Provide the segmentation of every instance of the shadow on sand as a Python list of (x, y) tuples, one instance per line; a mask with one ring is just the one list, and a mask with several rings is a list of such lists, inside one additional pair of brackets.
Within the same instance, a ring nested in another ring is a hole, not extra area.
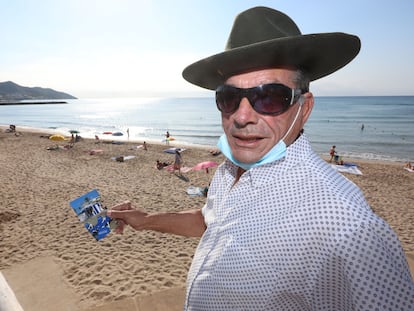
[(174, 172), (175, 176), (176, 176), (180, 179), (186, 182), (189, 182), (190, 181), (189, 178), (183, 175), (182, 175), (175, 173)]

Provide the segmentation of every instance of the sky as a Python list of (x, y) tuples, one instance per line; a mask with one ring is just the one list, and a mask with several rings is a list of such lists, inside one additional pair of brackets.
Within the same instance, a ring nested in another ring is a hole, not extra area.
[(303, 34), (326, 32), (343, 32), (358, 35), (362, 42), (361, 52), (350, 64), (331, 75), (311, 83), (311, 90), (315, 96), (402, 95), (414, 95), (414, 85), (412, 77), (414, 72), (414, 0), (408, 0), (311, 0), (255, 1), (239, 0), (57, 0), (0, 0), (0, 82), (11, 81), (23, 86), (51, 88), (81, 98), (155, 96), (208, 96), (212, 93), (192, 85), (182, 78), (182, 70), (188, 65), (203, 58), (222, 52), (236, 15), (246, 9), (260, 5), (275, 8), (289, 15), (296, 23)]

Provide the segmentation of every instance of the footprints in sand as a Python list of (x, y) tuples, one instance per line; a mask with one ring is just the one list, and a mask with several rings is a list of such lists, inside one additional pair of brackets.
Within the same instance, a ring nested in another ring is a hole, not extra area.
[[(172, 161), (174, 157), (163, 152), (164, 146), (150, 146), (146, 152), (139, 150), (133, 151), (136, 158), (120, 163), (109, 160), (112, 155), (132, 152), (127, 145), (102, 145), (104, 153), (96, 157), (84, 152), (96, 147), (95, 142), (85, 140), (78, 143), (71, 150), (51, 152), (45, 149), (51, 143), (35, 134), (26, 133), (16, 141), (1, 141), (0, 156), (1, 177), (3, 181), (0, 197), (0, 270), (37, 257), (52, 256), (58, 263), (62, 270), (63, 281), (82, 297), (84, 303), (102, 303), (151, 293), (177, 286), (184, 286), (189, 268), (198, 240), (147, 232), (137, 233), (128, 228), (123, 235), (111, 234), (100, 242), (95, 241), (82, 226), (69, 206), (69, 201), (78, 195), (94, 188), (99, 189), (108, 207), (123, 200), (131, 200), (138, 206), (146, 207), (153, 211), (169, 209), (178, 211), (188, 207), (203, 206), (204, 198), (189, 197), (185, 191), (190, 184), (165, 171), (159, 171), (154, 166), (158, 158), (162, 161)], [(187, 149), (183, 159), (191, 166), (210, 156), (203, 150)], [(207, 185), (213, 174), (189, 172), (190, 182), (200, 186)]]
[(110, 236), (101, 242), (91, 244), (86, 242), (80, 243), (76, 250), (66, 251), (59, 256), (64, 272), (64, 276), (69, 285), (81, 293), (85, 303), (89, 300), (105, 302), (139, 295), (145, 295), (152, 292), (184, 285), (186, 281), (187, 273), (197, 241), (196, 239), (188, 239), (148, 232), (137, 233), (126, 232), (128, 239), (121, 239), (117, 236)]

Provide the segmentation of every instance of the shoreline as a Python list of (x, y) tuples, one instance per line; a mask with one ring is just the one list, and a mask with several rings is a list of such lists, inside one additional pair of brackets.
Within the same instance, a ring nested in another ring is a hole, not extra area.
[[(117, 136), (98, 134), (101, 140), (107, 142), (111, 141), (115, 141), (127, 144), (141, 144), (145, 141), (150, 144), (164, 146), (168, 146), (164, 142), (156, 140), (150, 139), (144, 139), (126, 138), (122, 136)], [(405, 160), (399, 159), (369, 159), (362, 157), (353, 156), (349, 157), (345, 156), (346, 162), (364, 162), (373, 164), (374, 163), (394, 164), (403, 165), (408, 162), (406, 158)], [(33, 127), (16, 125), (18, 128), (18, 132), (29, 133), (57, 134), (67, 137), (71, 135), (68, 132), (52, 128), (37, 128)], [(218, 148), (214, 145), (207, 145), (183, 142), (172, 141), (170, 144), (171, 146), (178, 143), (184, 147), (189, 148), (212, 149)], [(325, 160), (329, 159), (329, 151), (322, 153), (317, 153)], [(0, 124), (0, 132), (5, 130), (10, 127), (8, 125)], [(82, 137), (83, 139), (88, 140), (94, 141), (94, 137)]]
[[(141, 144), (145, 141), (150, 144), (154, 145), (167, 146), (172, 146), (175, 144), (179, 144), (187, 148), (211, 149), (215, 149), (217, 147), (213, 145), (207, 145), (175, 141), (171, 141), (169, 145), (164, 142), (160, 140), (147, 139), (127, 138), (120, 136), (106, 135), (102, 134), (98, 134), (99, 138), (104, 142), (109, 142), (113, 141), (120, 142), (124, 144)], [(66, 137), (70, 137), (70, 133), (66, 131), (60, 130), (53, 128), (37, 128), (33, 127), (23, 126), (16, 125), (17, 129), (17, 132), (27, 133), (31, 134), (36, 133), (51, 134), (49, 135), (55, 134), (62, 135)], [(0, 124), (0, 132), (4, 132), (5, 130), (9, 128), (9, 125)], [(97, 141), (92, 137), (83, 137), (82, 135), (82, 139), (92, 141)]]
[[(128, 228), (123, 235), (111, 234), (97, 242), (82, 226), (69, 205), (70, 201), (93, 189), (98, 189), (107, 207), (126, 200), (151, 211), (176, 211), (204, 206), (205, 198), (201, 196), (192, 197), (185, 190), (190, 186), (205, 187), (214, 175), (215, 167), (207, 174), (203, 171), (190, 171), (180, 176), (155, 168), (156, 160), (172, 162), (175, 157), (162, 151), (168, 147), (183, 147), (171, 141), (170, 145), (161, 144), (149, 144), (147, 152), (137, 147), (141, 142), (127, 142), (123, 144), (96, 143), (94, 139), (83, 139), (69, 149), (46, 150), (53, 145), (66, 145), (69, 141), (55, 142), (43, 137), (48, 131), (40, 130), (33, 132), (23, 130), (20, 136), (4, 132), (4, 127), (0, 127), (0, 164), (2, 168), (0, 199), (0, 232), (2, 239), (0, 246), (0, 270), (20, 284), (26, 284), (32, 262), (43, 267), (42, 274), (53, 266), (59, 273), (58, 282), (77, 295), (79, 310), (88, 310), (93, 306), (141, 297), (162, 291), (185, 287), (186, 277), (198, 240), (148, 231), (138, 232)], [(355, 159), (364, 175), (343, 174), (361, 188), (373, 210), (388, 222), (399, 238), (406, 253), (414, 252), (414, 174), (404, 170), (403, 163), (359, 160)], [(202, 161), (214, 161), (221, 163), (224, 159), (223, 155), (213, 156), (204, 148), (185, 146), (183, 153), (184, 166), (191, 167)], [(136, 156), (122, 163), (110, 159), (120, 154)], [(13, 287), (19, 299), (19, 288)], [(90, 150), (103, 150), (93, 155)]]
[[(68, 100), (69, 105), (59, 106), (24, 106), (3, 106), (0, 124), (12, 124), (43, 128), (55, 128), (64, 132), (72, 129), (80, 131), (82, 137), (94, 139), (95, 135), (103, 136), (103, 132), (123, 132), (119, 140), (127, 140), (127, 129), (130, 130), (130, 139), (158, 143), (164, 139), (167, 129), (180, 144), (186, 142), (196, 145), (204, 145), (215, 146), (222, 133), (221, 117), (212, 97), (176, 98), (163, 96), (156, 98), (133, 97), (129, 98), (103, 98)], [(305, 127), (305, 132), (312, 144), (313, 148), (318, 154), (327, 155), (332, 145), (338, 145), (338, 154), (347, 160), (352, 158), (404, 162), (414, 162), (411, 145), (414, 144), (413, 125), (409, 117), (414, 112), (413, 97), (407, 99), (380, 97), (373, 99), (355, 99), (351, 96), (347, 99), (322, 99), (315, 106), (311, 116)], [(395, 107), (391, 112), (382, 107)], [(374, 116), (368, 111), (378, 111)], [(365, 125), (361, 132), (361, 124)]]

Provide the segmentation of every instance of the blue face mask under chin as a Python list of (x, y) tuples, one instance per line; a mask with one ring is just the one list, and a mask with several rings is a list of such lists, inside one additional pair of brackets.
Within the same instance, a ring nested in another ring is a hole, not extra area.
[(236, 165), (246, 170), (262, 165), (267, 164), (285, 157), (287, 147), (283, 140), (281, 140), (264, 156), (259, 160), (255, 162), (251, 163), (244, 163), (240, 162), (234, 158), (229, 144), (227, 138), (224, 133), (220, 138), (217, 144), (218, 147), (225, 156), (232, 162)]

